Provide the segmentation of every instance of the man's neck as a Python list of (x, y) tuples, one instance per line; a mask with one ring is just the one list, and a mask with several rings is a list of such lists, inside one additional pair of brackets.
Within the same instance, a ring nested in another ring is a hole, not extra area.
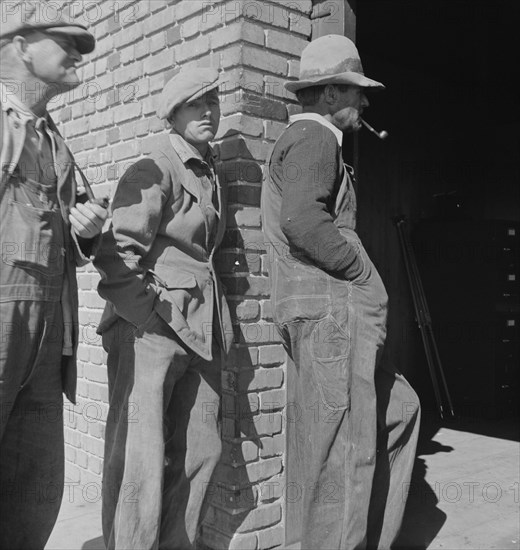
[(334, 125), (332, 116), (331, 115), (326, 107), (322, 105), (316, 105), (314, 106), (307, 106), (302, 108), (302, 113), (312, 113), (320, 115), (325, 118), (328, 122)]
[(205, 159), (208, 153), (209, 148), (208, 143), (202, 143), (204, 144), (198, 143), (190, 143), (200, 154), (203, 159)]

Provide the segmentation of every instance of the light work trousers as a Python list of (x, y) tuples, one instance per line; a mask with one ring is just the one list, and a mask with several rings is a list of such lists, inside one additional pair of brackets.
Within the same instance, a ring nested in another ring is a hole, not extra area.
[(213, 361), (205, 361), (185, 346), (167, 324), (154, 312), (140, 329), (120, 318), (103, 333), (103, 344), (108, 354), (109, 393), (110, 405), (106, 430), (103, 481), (103, 532), (107, 549), (128, 550), (177, 549), (188, 550), (195, 547), (200, 522), (203, 518), (205, 497), (213, 471), (221, 454), (219, 426), (221, 351), (217, 345), (213, 346)]

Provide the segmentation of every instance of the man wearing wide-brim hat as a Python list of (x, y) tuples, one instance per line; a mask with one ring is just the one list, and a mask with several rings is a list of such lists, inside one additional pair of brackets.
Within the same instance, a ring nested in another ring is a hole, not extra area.
[(329, 34), (312, 42), (302, 52), (300, 79), (286, 83), (287, 90), (295, 92), (303, 108), (302, 114), (293, 116), (275, 145), (269, 163), (269, 175), (262, 192), (263, 227), (269, 246), (271, 297), (274, 320), (279, 328), (287, 351), (296, 366), (301, 422), (296, 423), (297, 441), (306, 441), (301, 453), (303, 464), (303, 519), (302, 549), (330, 550), (367, 548), (390, 548), (400, 529), (406, 499), (402, 490), (410, 481), (419, 427), (419, 404), (417, 396), (405, 379), (381, 359), (386, 335), (387, 294), (383, 283), (356, 233), (356, 200), (353, 184), (353, 170), (342, 161), (342, 133), (361, 129), (361, 115), (368, 106), (367, 90), (384, 88), (382, 84), (365, 76), (357, 49), (347, 37)]
[(110, 408), (106, 427), (103, 484), (103, 531), (107, 549), (162, 548), (185, 550), (195, 547), (204, 498), (221, 451), (218, 423), (222, 359), (231, 344), (232, 330), (228, 309), (220, 281), (213, 265), (214, 254), (225, 232), (226, 197), (215, 172), (215, 159), (210, 143), (216, 135), (220, 118), (218, 87), (222, 80), (217, 70), (205, 68), (183, 69), (167, 83), (160, 97), (157, 115), (171, 125), (171, 132), (160, 137), (148, 158), (136, 162), (123, 176), (118, 185), (113, 202), (113, 219), (95, 264), (102, 276), (97, 290), (108, 302), (99, 328), (107, 352)]
[(74, 173), (74, 159), (47, 111), (48, 102), (57, 95), (76, 88), (80, 83), (76, 68), (83, 55), (93, 51), (96, 39), (80, 23), (69, 18), (53, 3), (54, 8), (41, 1), (1, 2), (0, 29), (0, 152), (0, 248), (3, 254), (0, 269), (0, 315), (2, 322), (0, 355), (0, 549), (44, 548), (58, 516), (64, 485), (63, 391), (75, 403), (76, 373), (76, 357), (78, 342), (78, 302), (76, 266), (85, 264), (94, 254), (96, 241), (107, 215), (106, 209), (78, 191)]

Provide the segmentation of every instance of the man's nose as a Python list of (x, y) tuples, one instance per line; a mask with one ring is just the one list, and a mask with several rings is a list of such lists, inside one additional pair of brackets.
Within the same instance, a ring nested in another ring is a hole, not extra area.
[(71, 47), (68, 53), (69, 57), (78, 63), (82, 61), (82, 54), (80, 54), (78, 50), (74, 47)]
[(369, 107), (370, 104), (368, 99), (366, 95), (363, 93), (361, 96), (361, 105), (364, 109), (365, 108)]

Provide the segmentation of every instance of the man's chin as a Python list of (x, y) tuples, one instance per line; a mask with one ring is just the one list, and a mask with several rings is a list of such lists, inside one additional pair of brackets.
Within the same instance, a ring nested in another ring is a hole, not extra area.
[(352, 124), (348, 123), (350, 124), (346, 124), (341, 128), (344, 134), (345, 133), (350, 134), (359, 132), (361, 128), (361, 124)]
[(215, 133), (211, 130), (208, 129), (200, 133), (198, 137), (200, 142), (203, 143), (208, 143), (215, 138)]
[(75, 78), (71, 79), (64, 80), (57, 82), (51, 82), (47, 84), (47, 86), (50, 95), (55, 96), (66, 92), (76, 88), (81, 84), (80, 80)]
[(75, 79), (70, 79), (66, 80), (62, 83), (63, 89), (68, 90), (73, 89), (77, 87), (81, 84), (81, 81), (77, 78), (73, 78)]
[(338, 117), (334, 120), (333, 118), (332, 123), (344, 133), (353, 133), (358, 132), (361, 128), (361, 123), (359, 118), (355, 119), (349, 116), (343, 117)]

